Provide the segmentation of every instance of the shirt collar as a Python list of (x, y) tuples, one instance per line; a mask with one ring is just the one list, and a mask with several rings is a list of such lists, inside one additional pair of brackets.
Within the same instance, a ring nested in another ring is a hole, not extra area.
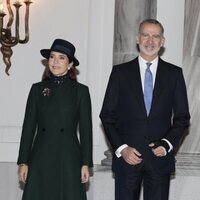
[[(141, 64), (146, 66), (146, 62), (147, 63), (150, 61), (147, 61), (143, 58), (142, 58), (140, 54), (138, 58), (139, 59), (139, 63), (141, 63)], [(155, 59), (150, 62), (151, 63), (152, 63), (152, 67), (154, 65), (155, 66), (156, 65), (157, 67), (158, 61), (158, 55)]]
[[(147, 66), (146, 63), (149, 62), (144, 59), (139, 55), (138, 58), (139, 63), (140, 71), (143, 71), (143, 73), (146, 69)], [(157, 68), (158, 64), (158, 57), (159, 59), (158, 55), (155, 59), (150, 62), (151, 63), (153, 64), (151, 65), (150, 69), (154, 76), (156, 75)]]

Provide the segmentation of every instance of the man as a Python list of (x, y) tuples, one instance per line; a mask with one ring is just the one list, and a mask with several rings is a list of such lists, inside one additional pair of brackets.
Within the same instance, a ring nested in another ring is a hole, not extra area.
[(186, 129), (189, 125), (189, 121), (190, 117), (185, 82), (181, 68), (166, 62), (159, 58), (158, 54), (165, 42), (163, 25), (155, 19), (147, 19), (140, 24), (139, 31), (136, 39), (140, 52), (139, 56), (135, 59), (129, 62), (114, 66), (109, 81), (106, 92), (102, 109), (100, 115), (107, 137), (110, 142), (114, 152), (113, 159), (113, 170), (115, 174), (115, 200), (139, 200), (141, 185), (143, 182), (144, 200), (167, 200), (169, 192), (170, 173), (175, 171), (175, 161), (174, 154), (183, 136)]

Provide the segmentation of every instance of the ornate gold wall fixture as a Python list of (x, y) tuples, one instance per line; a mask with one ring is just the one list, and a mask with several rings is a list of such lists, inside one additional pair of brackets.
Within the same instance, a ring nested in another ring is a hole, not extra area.
[(20, 1), (18, 0), (13, 3), (13, 5), (15, 8), (15, 36), (12, 35), (12, 30), (11, 30), (14, 19), (14, 16), (10, 1), (11, 0), (6, 0), (6, 4), (8, 12), (8, 22), (6, 28), (3, 27), (4, 18), (6, 15), (3, 8), (3, 4), (4, 3), (0, 2), (0, 35), (1, 51), (3, 55), (3, 60), (6, 66), (6, 67), (5, 71), (8, 76), (9, 74), (8, 72), (11, 66), (11, 61), (10, 59), (12, 55), (13, 52), (11, 48), (19, 43), (23, 44), (28, 42), (29, 38), (29, 7), (32, 2), (29, 0), (25, 0), (24, 3), (26, 7), (25, 14), (25, 37), (22, 41), (20, 38), (19, 33), (19, 9), (22, 5)]

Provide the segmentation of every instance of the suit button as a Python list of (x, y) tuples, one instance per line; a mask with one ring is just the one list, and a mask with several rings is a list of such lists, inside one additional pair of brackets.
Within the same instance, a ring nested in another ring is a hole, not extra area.
[(42, 128), (42, 131), (45, 132), (47, 130), (44, 128)]
[(62, 128), (61, 127), (60, 132), (64, 132), (64, 129)]

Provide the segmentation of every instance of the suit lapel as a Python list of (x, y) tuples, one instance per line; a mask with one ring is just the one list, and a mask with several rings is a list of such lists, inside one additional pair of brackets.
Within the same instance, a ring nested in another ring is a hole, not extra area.
[(132, 89), (134, 96), (136, 96), (138, 103), (143, 113), (146, 115), (146, 110), (144, 100), (143, 91), (141, 81), (140, 69), (139, 68), (138, 58), (134, 59), (131, 63), (131, 67), (130, 65), (131, 71), (129, 74), (129, 78)]
[[(130, 70), (128, 76), (129, 81), (134, 95), (137, 99), (139, 105), (144, 115), (147, 115), (144, 100), (143, 90), (142, 88), (140, 71), (139, 67), (138, 58), (137, 58), (130, 62)], [(151, 115), (152, 111), (154, 110), (154, 106), (156, 106), (156, 102), (157, 102), (165, 87), (168, 82), (169, 71), (166, 69), (168, 69), (165, 62), (161, 59), (159, 58), (157, 71), (156, 74), (155, 84), (154, 86), (152, 103), (151, 108), (149, 115)]]
[(157, 102), (164, 89), (165, 88), (167, 83), (168, 83), (168, 79), (169, 73), (166, 66), (164, 61), (163, 61), (159, 58), (157, 71), (156, 76), (154, 88), (153, 92), (153, 96), (151, 108), (150, 114), (153, 110), (154, 106), (156, 106), (156, 102)]

